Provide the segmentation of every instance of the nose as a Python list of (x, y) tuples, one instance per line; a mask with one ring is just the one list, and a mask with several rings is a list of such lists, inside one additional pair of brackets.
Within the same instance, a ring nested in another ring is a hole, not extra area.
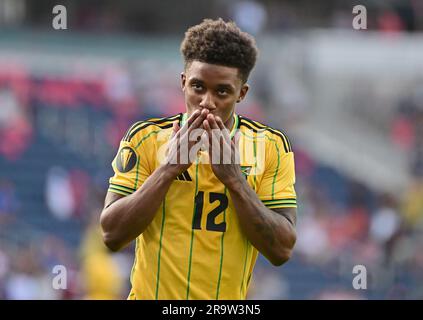
[(208, 93), (205, 93), (202, 97), (202, 99), (199, 105), (201, 108), (205, 108), (211, 110), (217, 109), (216, 108), (216, 106), (213, 100), (212, 94)]

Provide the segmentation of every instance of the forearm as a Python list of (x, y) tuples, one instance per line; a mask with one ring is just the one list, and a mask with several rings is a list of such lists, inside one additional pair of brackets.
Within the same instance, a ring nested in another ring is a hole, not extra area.
[(119, 250), (141, 234), (148, 226), (154, 218), (156, 213), (162, 202), (170, 186), (174, 179), (173, 175), (166, 170), (166, 167), (162, 166), (155, 170), (151, 176), (147, 178), (142, 187), (132, 194), (114, 202), (103, 210), (101, 217), (101, 224), (103, 231), (104, 241), (109, 248), (115, 251)]
[(240, 222), (241, 229), (252, 244), (274, 265), (280, 265), (287, 261), (291, 255), (291, 251), (295, 243), (296, 237), (295, 229), (292, 223), (285, 217), (265, 207), (264, 205), (243, 177), (235, 180), (228, 189)]

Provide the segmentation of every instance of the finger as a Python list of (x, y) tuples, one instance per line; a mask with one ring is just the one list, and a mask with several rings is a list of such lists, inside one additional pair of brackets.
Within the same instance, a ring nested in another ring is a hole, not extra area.
[(219, 129), (218, 125), (217, 125), (215, 116), (213, 114), (209, 114), (208, 116), (207, 114), (207, 119), (209, 123), (211, 128), (214, 129)]
[(219, 116), (216, 116), (215, 119), (217, 124), (219, 128), (223, 130), (224, 129), (226, 128), (223, 123), (223, 122)]
[(217, 126), (216, 130), (220, 130), (215, 132), (219, 133), (218, 143), (219, 143), (221, 153), (222, 163), (230, 163), (230, 157), (232, 152), (230, 136), (229, 130), (227, 129), (223, 123), (223, 122), (220, 117), (216, 116), (215, 121)]
[(224, 126), (223, 122), (219, 116), (214, 116), (214, 117), (210, 119), (212, 130), (215, 134), (216, 142), (220, 147), (220, 151), (224, 152), (230, 149), (230, 135), (229, 130)]
[[(208, 124), (208, 128), (207, 132), (209, 137), (209, 146), (211, 158), (213, 163), (220, 163), (220, 154), (221, 150), (220, 143), (218, 138), (219, 134), (214, 130), (218, 130), (219, 128), (216, 123), (214, 114), (208, 114), (206, 120)], [(212, 151), (214, 150), (215, 152)]]
[(178, 123), (178, 121), (174, 121), (176, 122), (173, 122), (172, 126), (172, 130), (171, 139), (175, 136), (180, 129), (180, 127)]
[(230, 142), (230, 133), (228, 129), (225, 126), (221, 118), (217, 116), (215, 118), (217, 126), (218, 124), (219, 129), (221, 129), (223, 133), (223, 135), (225, 139), (229, 144)]
[(210, 126), (210, 124), (206, 118), (204, 121), (203, 119), (203, 126), (206, 132), (208, 141), (208, 151), (210, 160), (212, 160), (212, 146), (213, 148), (212, 140), (213, 142), (212, 130)]
[(180, 135), (180, 128), (177, 122), (174, 122), (172, 125), (172, 132), (171, 136), (169, 140), (168, 151), (169, 154), (177, 149), (178, 147)]
[[(209, 132), (210, 140), (210, 144), (212, 148), (212, 160), (214, 164), (223, 164), (223, 162), (224, 154), (228, 154), (230, 153), (230, 149), (229, 144), (225, 142), (225, 138), (222, 133), (222, 131), (218, 126), (215, 120), (214, 116), (209, 122), (210, 131)], [(214, 126), (214, 128), (211, 127)]]
[(194, 120), (189, 127), (188, 130), (191, 131), (195, 129), (201, 128), (203, 124), (204, 118), (205, 120), (208, 114), (209, 114), (209, 110), (207, 109), (202, 109), (200, 113), (197, 118), (194, 119)]
[(169, 154), (174, 150), (178, 143), (178, 136), (180, 128), (178, 122), (176, 121), (172, 123), (172, 132), (169, 139), (166, 153)]
[(204, 119), (202, 123), (203, 126), (207, 133), (208, 131), (208, 133), (211, 132), (211, 129), (209, 121), (206, 119)]
[(231, 149), (229, 148), (227, 148), (227, 143), (225, 143), (225, 139), (224, 136), (219, 136), (220, 153), (220, 163), (225, 164), (225, 159), (227, 159), (229, 154), (229, 164), (230, 162), (230, 155)]
[(188, 119), (186, 125), (187, 123), (189, 127), (193, 122), (201, 113), (201, 111), (197, 109), (197, 110), (194, 111)]
[(195, 110), (191, 115), (186, 122), (182, 127), (180, 130), (180, 133), (181, 135), (185, 133), (195, 120), (196, 119), (199, 117), (201, 112), (199, 110)]
[(210, 147), (211, 149), (212, 135), (212, 131), (209, 123), (207, 119), (203, 120), (203, 123), (202, 123), (205, 130), (207, 134), (209, 142), (209, 151), (211, 150)]
[(198, 116), (191, 124), (186, 131), (182, 137), (181, 135), (181, 140), (186, 142), (188, 139), (188, 147), (190, 150), (192, 146), (196, 144), (196, 143), (195, 138), (201, 136), (201, 135), (204, 131), (203, 125), (203, 121), (206, 117), (209, 111), (207, 109), (203, 109)]
[(183, 161), (190, 161), (189, 156), (191, 149), (199, 140), (195, 141), (197, 136), (197, 131), (193, 136), (193, 130), (198, 130), (209, 111), (206, 108), (200, 111), (196, 109), (189, 119), (184, 125), (179, 132), (178, 140), (178, 148), (177, 152), (179, 157), (178, 161), (183, 158)]

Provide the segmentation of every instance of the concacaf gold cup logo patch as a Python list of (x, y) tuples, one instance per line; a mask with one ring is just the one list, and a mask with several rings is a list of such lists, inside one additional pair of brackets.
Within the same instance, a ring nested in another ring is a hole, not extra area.
[(130, 171), (135, 167), (137, 160), (137, 156), (135, 152), (132, 148), (128, 147), (123, 147), (119, 152), (116, 159), (116, 164), (117, 168), (121, 173), (125, 173)]

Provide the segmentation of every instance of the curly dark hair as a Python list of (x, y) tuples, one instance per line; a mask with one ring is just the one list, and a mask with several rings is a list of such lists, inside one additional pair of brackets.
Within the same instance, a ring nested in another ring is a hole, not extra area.
[(220, 18), (217, 20), (205, 19), (200, 24), (190, 27), (186, 32), (180, 48), (185, 62), (185, 67), (195, 60), (207, 63), (238, 68), (241, 80), (245, 83), (249, 75), (255, 64), (258, 53), (258, 50), (254, 38), (247, 33), (240, 30), (234, 22), (226, 22)]

